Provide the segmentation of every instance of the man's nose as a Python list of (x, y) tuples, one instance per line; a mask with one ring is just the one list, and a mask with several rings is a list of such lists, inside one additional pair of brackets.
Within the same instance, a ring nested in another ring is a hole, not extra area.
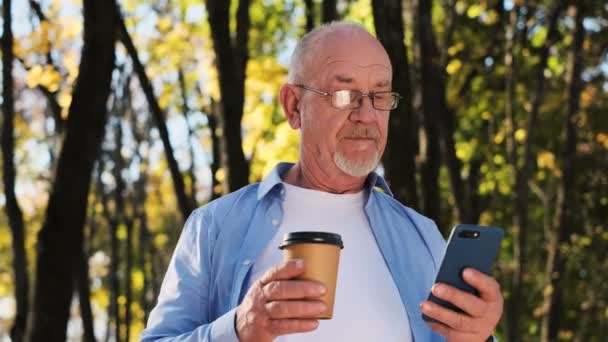
[(377, 116), (377, 110), (373, 106), (372, 102), (372, 98), (368, 96), (362, 96), (360, 100), (361, 104), (359, 108), (353, 110), (350, 115), (350, 120), (366, 123), (372, 122), (376, 120)]

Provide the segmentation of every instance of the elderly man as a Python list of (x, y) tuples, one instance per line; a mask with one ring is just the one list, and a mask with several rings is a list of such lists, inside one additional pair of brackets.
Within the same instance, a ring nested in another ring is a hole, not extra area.
[[(396, 201), (382, 178), (373, 172), (379, 162), (386, 144), (389, 112), (396, 107), (400, 97), (391, 91), (392, 67), (386, 52), (377, 40), (358, 24), (336, 23), (311, 31), (297, 44), (292, 58), (288, 82), (281, 88), (280, 99), (289, 124), (300, 131), (301, 142), (299, 159), (296, 165), (281, 163), (261, 183), (251, 185), (196, 210), (187, 221), (164, 280), (157, 304), (151, 314), (142, 340), (235, 341), (440, 341), (487, 341), (502, 314), (503, 301), (498, 283), (490, 277), (470, 269), (464, 271), (464, 279), (479, 291), (479, 297), (433, 282), (445, 249), (445, 243), (433, 222)], [(319, 297), (327, 290), (322, 283), (294, 279), (307, 267), (300, 259), (283, 263), (278, 246), (283, 235), (292, 231), (317, 229), (341, 234), (345, 247), (341, 256), (333, 319), (320, 322), (313, 317), (326, 309)], [(425, 300), (431, 288), (435, 295), (460, 307), (463, 313), (448, 310)], [(421, 317), (422, 313), (444, 323), (426, 324)]]

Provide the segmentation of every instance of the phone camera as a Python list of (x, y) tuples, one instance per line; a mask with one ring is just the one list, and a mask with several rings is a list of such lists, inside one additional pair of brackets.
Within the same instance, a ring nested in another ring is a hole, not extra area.
[(463, 230), (457, 235), (462, 238), (474, 239), (479, 237), (480, 235), (480, 233), (476, 231), (467, 230)]

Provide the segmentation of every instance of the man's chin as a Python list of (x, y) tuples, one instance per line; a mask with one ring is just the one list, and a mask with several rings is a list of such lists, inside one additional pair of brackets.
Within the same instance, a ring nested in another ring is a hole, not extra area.
[(355, 177), (359, 177), (366, 176), (370, 173), (376, 169), (378, 163), (378, 159), (375, 154), (369, 157), (365, 158), (349, 158), (340, 153), (336, 153), (334, 157), (334, 161), (336, 165), (340, 170), (349, 175)]

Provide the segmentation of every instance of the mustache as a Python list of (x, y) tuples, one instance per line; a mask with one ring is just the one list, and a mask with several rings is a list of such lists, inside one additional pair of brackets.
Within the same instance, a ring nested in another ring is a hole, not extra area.
[(361, 138), (378, 139), (380, 135), (378, 128), (373, 126), (364, 126), (356, 125), (358, 126), (353, 126), (346, 128), (339, 133), (339, 138)]

